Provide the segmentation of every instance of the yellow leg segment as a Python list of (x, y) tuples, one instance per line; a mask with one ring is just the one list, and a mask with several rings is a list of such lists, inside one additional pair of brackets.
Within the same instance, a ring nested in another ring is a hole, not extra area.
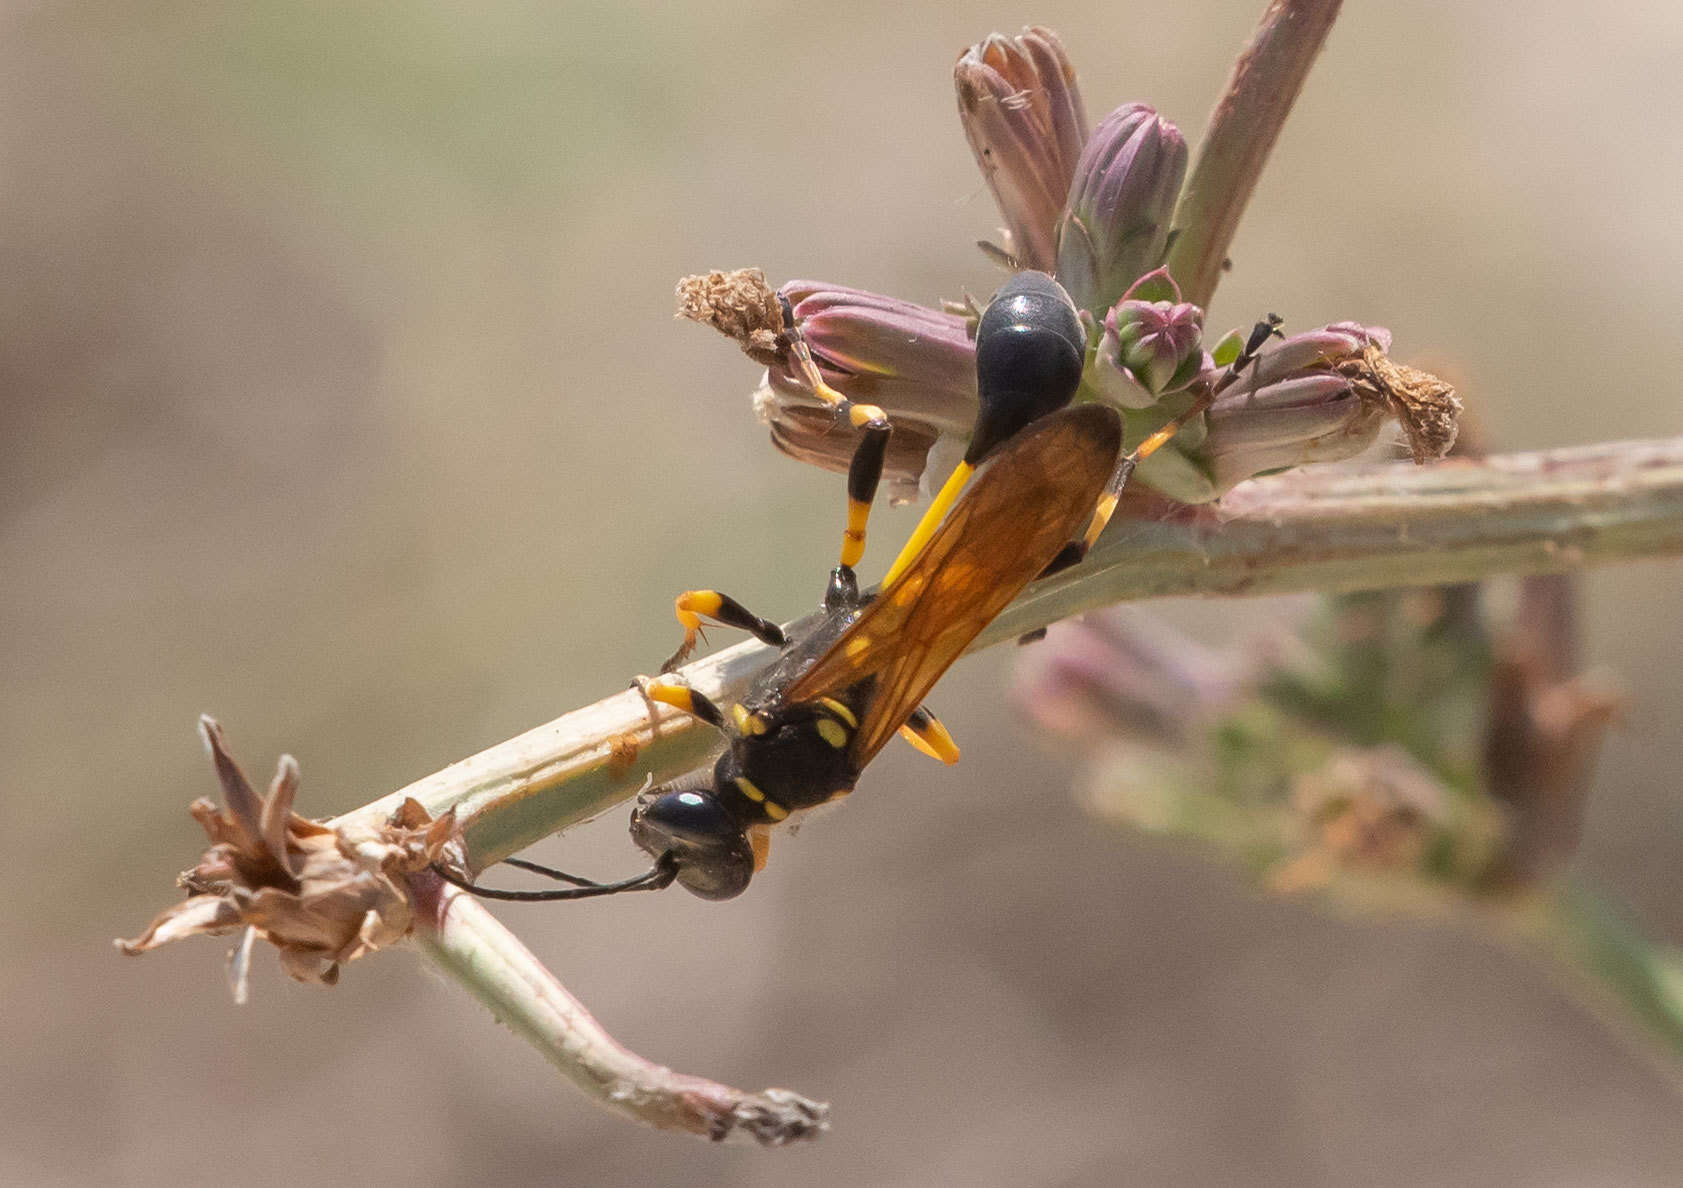
[(863, 557), (868, 519), (883, 467), (891, 426), (883, 410), (875, 405), (854, 403), (824, 380), (803, 337), (797, 331), (791, 338), (791, 352), (797, 368), (815, 397), (833, 409), (846, 413), (851, 426), (864, 434), (849, 468), (848, 487), (849, 502), (847, 522), (839, 557), (840, 566), (851, 571)]
[(675, 600), (675, 614), (684, 631), (684, 643), (667, 663), (666, 668), (676, 667), (693, 653), (699, 641), (704, 638), (702, 631), (702, 616), (712, 618), (718, 615), (723, 602), (722, 594), (713, 590), (692, 590), (680, 594)]
[(886, 575), (882, 584), (885, 590), (924, 548), (954, 502), (974, 469), (970, 464), (961, 462), (948, 479), (927, 510)]
[(749, 828), (749, 838), (754, 858), (754, 867), (755, 873), (762, 872), (768, 862), (770, 841), (770, 830), (768, 826), (762, 825), (754, 825)]
[(960, 749), (946, 727), (926, 709), (920, 708), (900, 729), (899, 733), (919, 751), (948, 765), (956, 764), (960, 757)]
[(704, 619), (725, 626), (748, 631), (761, 641), (780, 648), (787, 640), (778, 625), (753, 614), (734, 599), (716, 590), (688, 590), (679, 595), (674, 603), (676, 616), (684, 631), (684, 640), (678, 650), (662, 664), (661, 672), (669, 672), (685, 662), (695, 650), (697, 642), (706, 640), (702, 628)]
[(1189, 422), (1207, 410), (1216, 397), (1213, 389), (1201, 395), (1182, 413), (1145, 438), (1138, 447), (1121, 460), (1104, 494), (1098, 502), (1080, 546), (1080, 556), (1094, 546), (1113, 515), (1118, 503), (1121, 490), (1139, 462), (1149, 457), (1169, 441)]
[(1091, 550), (1112, 516), (1119, 501), (1119, 496), (1107, 494), (1100, 499), (1083, 540), (1083, 547)]
[(857, 567), (863, 555), (868, 521), (871, 509), (871, 503), (849, 498), (848, 516), (839, 563), (849, 568)]
[(643, 685), (643, 690), (650, 700), (671, 706), (689, 714), (695, 714), (695, 692), (687, 686), (675, 683), (652, 680)]

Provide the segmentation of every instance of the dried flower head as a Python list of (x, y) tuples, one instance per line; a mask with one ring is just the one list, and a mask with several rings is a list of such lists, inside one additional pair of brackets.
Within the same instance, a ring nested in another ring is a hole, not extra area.
[(247, 934), (233, 954), (232, 978), (236, 999), (243, 1001), (247, 958), (253, 938), (262, 937), (279, 948), (283, 968), (296, 980), (335, 984), (341, 964), (396, 942), (409, 933), (415, 919), (405, 876), (420, 871), (439, 856), (455, 829), (453, 812), (432, 820), (419, 804), (409, 799), (387, 825), (332, 828), (291, 811), (299, 783), (299, 767), (289, 755), (281, 757), (267, 797), (259, 797), (227, 750), (220, 725), (204, 716), (199, 725), (223, 790), (226, 808), (200, 798), (188, 809), (213, 842), (197, 866), (179, 876), (189, 898), (161, 913), (139, 938), (115, 942), (122, 951), (135, 955), (193, 935), (222, 935), (243, 928)]
[(739, 343), (745, 353), (758, 362), (770, 365), (782, 352), (783, 313), (777, 295), (766, 283), (763, 272), (755, 267), (729, 271), (715, 271), (681, 278), (676, 287), (677, 317), (708, 324)]
[(1382, 399), (1403, 427), (1415, 463), (1420, 464), (1445, 457), (1455, 443), (1463, 406), (1451, 385), (1430, 373), (1393, 362), (1385, 353), (1385, 348), (1370, 342), (1364, 351), (1361, 367), (1345, 366), (1344, 372), (1358, 389)]
[(1277, 889), (1300, 889), (1341, 869), (1416, 872), (1436, 831), (1447, 825), (1447, 793), (1440, 780), (1398, 745), (1388, 744), (1371, 748), (1340, 748), (1319, 767), (1296, 775), (1290, 797), (1301, 826), (1303, 853), (1270, 876)]

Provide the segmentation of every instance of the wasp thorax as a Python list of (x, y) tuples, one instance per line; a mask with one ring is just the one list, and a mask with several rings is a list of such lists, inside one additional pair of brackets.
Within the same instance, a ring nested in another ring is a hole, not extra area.
[(1070, 403), (1081, 380), (1086, 352), (1086, 334), (1073, 301), (1055, 279), (1043, 272), (1022, 271), (1001, 287), (981, 317), (976, 334), (976, 367), (980, 406), (974, 435), (964, 461), (975, 464), (994, 448), (1033, 421)]
[(748, 838), (721, 802), (708, 791), (684, 790), (667, 792), (638, 805), (632, 814), (630, 830), (634, 842), (654, 859), (670, 853), (678, 863), (677, 883), (700, 897), (717, 900), (732, 898), (745, 890), (754, 873), (754, 856)]

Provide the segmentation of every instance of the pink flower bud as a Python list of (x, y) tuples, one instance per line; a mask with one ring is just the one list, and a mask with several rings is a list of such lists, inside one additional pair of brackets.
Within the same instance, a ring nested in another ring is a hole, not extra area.
[(1087, 120), (1073, 69), (1056, 35), (1044, 28), (1030, 27), (1014, 38), (995, 34), (963, 52), (953, 68), (960, 118), (979, 167), (1006, 220), (1010, 241), (1006, 247), (1020, 267), (1053, 273), (1057, 260), (1057, 228), (1079, 155), (1088, 136)]

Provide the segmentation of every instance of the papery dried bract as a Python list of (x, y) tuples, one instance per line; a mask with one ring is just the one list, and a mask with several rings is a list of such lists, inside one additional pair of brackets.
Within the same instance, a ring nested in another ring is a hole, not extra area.
[(1007, 249), (1019, 267), (1054, 272), (1057, 258), (1057, 230), (1078, 158), (1088, 138), (1086, 115), (1073, 69), (1056, 35), (1046, 28), (1030, 27), (1014, 38), (995, 34), (963, 52), (955, 64), (954, 79), (961, 122), (977, 163), (1000, 208), (1010, 234)]
[[(342, 964), (407, 936), (415, 921), (405, 876), (426, 868), (440, 853), (454, 832), (453, 812), (433, 820), (417, 802), (407, 800), (391, 821), (380, 825), (349, 824), (335, 830), (291, 811), (299, 780), (297, 764), (283, 756), (268, 795), (259, 798), (227, 750), (218, 723), (202, 717), (201, 729), (223, 789), (226, 809), (201, 798), (189, 808), (213, 843), (198, 865), (179, 878), (190, 897), (160, 914), (140, 937), (116, 944), (133, 955), (194, 935), (219, 935), (249, 927), (279, 949), (283, 966), (294, 979), (334, 984)], [(243, 997), (243, 960), (235, 973), (236, 997)]]

